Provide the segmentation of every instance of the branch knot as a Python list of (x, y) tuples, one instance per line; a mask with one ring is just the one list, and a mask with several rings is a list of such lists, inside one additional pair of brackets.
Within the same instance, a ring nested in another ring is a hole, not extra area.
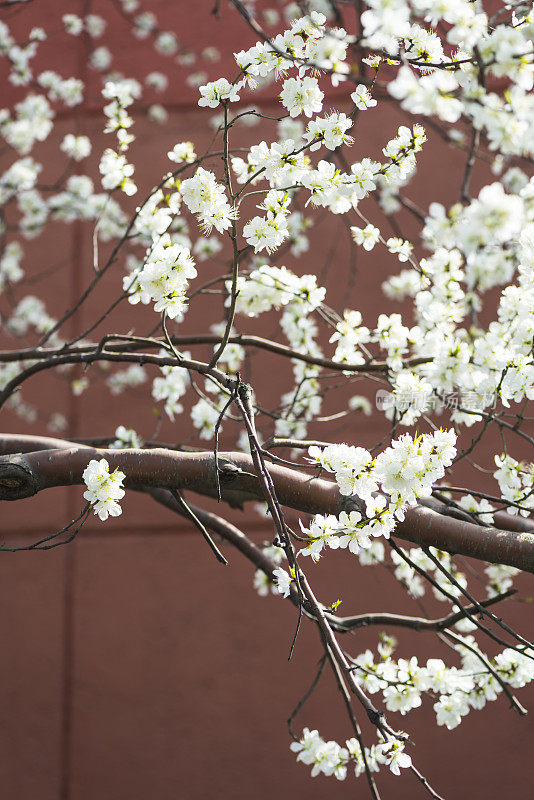
[(17, 500), (32, 496), (38, 492), (38, 483), (33, 473), (29, 467), (23, 463), (22, 458), (16, 457), (10, 457), (9, 461), (0, 462), (0, 500)]

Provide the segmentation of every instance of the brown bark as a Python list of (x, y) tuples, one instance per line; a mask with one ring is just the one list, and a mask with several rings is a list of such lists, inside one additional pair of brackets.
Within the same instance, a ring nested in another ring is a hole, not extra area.
[[(130, 488), (154, 488), (186, 490), (213, 497), (217, 495), (216, 464), (213, 452), (181, 452), (162, 449), (138, 450), (115, 450), (75, 445), (61, 440), (3, 436), (0, 440), (0, 452), (17, 454), (0, 456), (0, 500), (19, 500), (51, 487), (83, 484), (82, 474), (90, 459), (106, 458), (112, 469), (119, 468), (126, 474), (125, 487)], [(404, 521), (398, 523), (394, 536), (422, 546), (432, 546), (454, 553), (512, 566), (534, 574), (534, 533), (530, 530), (519, 531), (483, 527), (440, 513), (434, 509), (419, 505), (408, 510)], [(272, 463), (268, 468), (280, 504), (298, 511), (314, 514), (338, 514), (342, 510), (356, 508), (354, 500), (341, 495), (335, 482)], [(239, 452), (220, 453), (217, 460), (221, 498), (233, 506), (241, 506), (245, 501), (263, 499), (251, 457)]]

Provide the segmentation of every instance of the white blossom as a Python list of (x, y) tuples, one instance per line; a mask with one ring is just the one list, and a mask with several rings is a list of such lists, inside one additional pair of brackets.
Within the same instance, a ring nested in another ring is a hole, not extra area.
[(110, 474), (108, 461), (104, 459), (98, 461), (93, 459), (89, 463), (82, 476), (87, 488), (83, 496), (92, 505), (94, 512), (103, 522), (110, 516), (119, 516), (123, 511), (118, 502), (126, 494), (122, 488), (122, 483), (126, 476), (117, 468)]

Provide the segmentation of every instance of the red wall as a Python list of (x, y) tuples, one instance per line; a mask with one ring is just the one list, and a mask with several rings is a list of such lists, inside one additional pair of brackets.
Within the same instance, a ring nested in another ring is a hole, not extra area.
[[(293, 762), (285, 720), (312, 680), (320, 646), (313, 626), (304, 622), (291, 663), (286, 660), (296, 621), (294, 608), (276, 598), (259, 599), (251, 588), (253, 569), (236, 553), (228, 552), (230, 567), (217, 565), (195, 530), (143, 497), (127, 495), (122, 516), (103, 524), (92, 518), (74, 544), (46, 553), (0, 554), (0, 628), (4, 645), (0, 668), (0, 796), (20, 800), (130, 800), (283, 798), (305, 793), (308, 798), (367, 796), (363, 777), (357, 784), (309, 777), (309, 768)], [(531, 718), (519, 719), (501, 697), (485, 714), (473, 712), (454, 733), (435, 726), (431, 702), (405, 719), (391, 714), (393, 725), (407, 728), (417, 745), (412, 754), (417, 765), (443, 796), (457, 800), (502, 797), (530, 797), (531, 780), (527, 766), (533, 729)], [(62, 376), (40, 375), (24, 387), (23, 398), (68, 416), (70, 437), (110, 435), (121, 422), (149, 437), (154, 425), (153, 404), (141, 389), (113, 401), (95, 367), (96, 387), (78, 398), (69, 397)], [(348, 268), (348, 239), (342, 221), (334, 217), (325, 224), (302, 268), (323, 273), (332, 306), (361, 308), (369, 325), (385, 307), (379, 283), (396, 265), (375, 255), (357, 254), (356, 274)], [(193, 90), (184, 85), (185, 72), (175, 64), (165, 101), (172, 107), (169, 121), (163, 128), (136, 117), (134, 152), (139, 186), (148, 189), (170, 168), (165, 154), (178, 140), (193, 139), (199, 153), (212, 136)], [(56, 226), (26, 246), (37, 272), (63, 262), (68, 264), (29, 290), (41, 293), (55, 315), (71, 305), (92, 275), (91, 231), (76, 224)], [(414, 607), (387, 575), (332, 553), (311, 569), (312, 580), (326, 602), (342, 597), (344, 613), (393, 609), (414, 614)], [(214, 0), (193, 4), (150, 1), (163, 26), (176, 29), (184, 43), (197, 49), (214, 43), (227, 53), (245, 46), (243, 23), (224, 5), (219, 22), (209, 15)], [(61, 527), (80, 511), (81, 489), (54, 491), (0, 508), (0, 535), (35, 539)], [(60, 134), (36, 149), (50, 180), (62, 170), (57, 144), (65, 132), (87, 133), (97, 141), (88, 169), (95, 176), (100, 152), (112, 143), (100, 133), (103, 124), (92, 100), (98, 95), (99, 78), (89, 73), (85, 106), (60, 113)], [(447, 202), (455, 201), (462, 160), (431, 135), (409, 195), (423, 207), (438, 194)], [(151, 45), (129, 38), (113, 4), (102, 1), (91, 9), (104, 12), (110, 23), (103, 40), (119, 53), (115, 66), (135, 78), (173, 63), (153, 60)], [(331, 677), (327, 676), (294, 725), (318, 727), (323, 736), (341, 741), (350, 734)], [(363, 118), (353, 155), (377, 155), (405, 118), (388, 108)], [(62, 12), (81, 12), (86, 3), (43, 0), (16, 14), (3, 11), (19, 30), (39, 24), (57, 28)], [(364, 445), (376, 444), (383, 429), (382, 419), (351, 417), (327, 435)], [(48, 54), (62, 75), (84, 74), (79, 40), (61, 40), (61, 47), (51, 43)], [(282, 391), (276, 360), (252, 362), (253, 380), (265, 405)], [(122, 263), (108, 281), (86, 305), (70, 326), (70, 334), (82, 331), (122, 279)], [(410, 800), (425, 793), (410, 773), (396, 779), (385, 773), (378, 778), (384, 796)], [(151, 310), (120, 306), (111, 323), (116, 331), (143, 330), (156, 320)], [(402, 634), (398, 654), (443, 655), (442, 644)], [(270, 530), (248, 511), (233, 518), (257, 542), (273, 536)], [(533, 632), (527, 605), (509, 600), (505, 611), (527, 636)], [(30, 425), (3, 410), (3, 429), (45, 434), (44, 419)], [(180, 440), (189, 434), (187, 417), (165, 425), (160, 436)], [(349, 640), (355, 654), (376, 642), (376, 633), (363, 632)], [(201, 332), (204, 312), (186, 319), (183, 331)], [(211, 68), (210, 77), (234, 73), (227, 59)], [(7, 86), (5, 104), (20, 98), (18, 90)], [(534, 700), (533, 689), (519, 693), (526, 706)], [(201, 266), (203, 279), (218, 267)], [(527, 577), (523, 583), (527, 596), (533, 586)], [(372, 203), (366, 210), (384, 220)], [(430, 603), (430, 613), (441, 613), (442, 607)], [(234, 141), (247, 143), (247, 129)], [(375, 734), (362, 722), (368, 740)], [(217, 299), (204, 308), (213, 313)]]

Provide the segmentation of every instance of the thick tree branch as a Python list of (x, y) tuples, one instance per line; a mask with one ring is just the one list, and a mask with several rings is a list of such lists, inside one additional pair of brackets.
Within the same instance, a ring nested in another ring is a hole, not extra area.
[[(7, 455), (0, 458), (0, 500), (18, 500), (54, 486), (82, 484), (82, 474), (90, 459), (106, 458), (112, 469), (119, 468), (126, 473), (125, 486), (132, 488), (141, 487), (188, 490), (212, 497), (217, 497), (216, 461), (212, 452), (183, 452), (160, 449), (142, 450), (123, 450), (99, 449), (76, 445), (61, 449), (22, 453), (18, 455)], [(424, 546), (434, 546), (449, 552), (511, 566), (534, 573), (534, 534), (530, 532), (517, 532), (480, 526), (439, 513), (433, 509), (417, 506), (408, 510), (404, 521), (398, 523), (395, 534), (399, 538)], [(272, 463), (267, 468), (281, 505), (306, 513), (336, 514), (355, 506), (355, 500), (341, 496), (336, 483)], [(245, 501), (262, 499), (262, 493), (251, 457), (239, 452), (219, 453), (217, 461), (222, 499), (233, 506), (242, 506)], [(0, 452), (10, 449), (9, 437), (3, 437)], [(14, 441), (21, 445), (21, 437), (15, 437)]]

